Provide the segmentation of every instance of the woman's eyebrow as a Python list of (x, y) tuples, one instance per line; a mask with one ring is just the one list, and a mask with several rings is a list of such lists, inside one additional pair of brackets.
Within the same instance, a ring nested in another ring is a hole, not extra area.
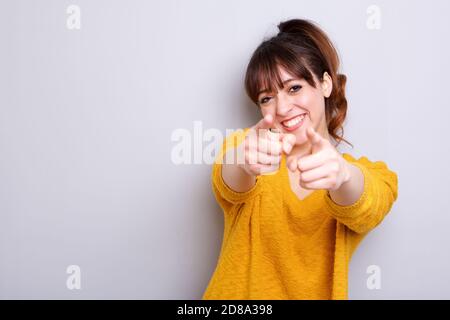
[(290, 78), (292, 79), (288, 79), (282, 82), (283, 84), (283, 85), (292, 81), (298, 80), (299, 79)]
[[(288, 79), (282, 82), (283, 86), (284, 85), (292, 81), (298, 80), (300, 79), (289, 78), (291, 79)], [(262, 90), (258, 92), (258, 96), (262, 93), (269, 91), (268, 89), (263, 89), (265, 90)]]
[(265, 89), (260, 91), (256, 94), (259, 96), (261, 94), (270, 91), (267, 89)]

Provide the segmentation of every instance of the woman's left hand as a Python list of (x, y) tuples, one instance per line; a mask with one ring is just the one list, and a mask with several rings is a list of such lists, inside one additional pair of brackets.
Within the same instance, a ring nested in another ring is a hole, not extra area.
[(350, 180), (350, 171), (349, 164), (328, 140), (322, 137), (311, 127), (306, 130), (306, 134), (311, 144), (312, 149), (310, 155), (304, 156), (290, 162), (288, 166), (291, 171), (294, 171), (298, 168), (300, 172), (300, 185), (306, 189), (316, 189), (337, 190), (346, 182)]

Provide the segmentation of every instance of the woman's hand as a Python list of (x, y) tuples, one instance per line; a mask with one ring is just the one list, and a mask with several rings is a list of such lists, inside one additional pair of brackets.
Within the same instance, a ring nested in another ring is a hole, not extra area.
[(244, 141), (238, 148), (238, 159), (243, 159), (242, 163), (237, 164), (248, 174), (254, 176), (265, 174), (270, 174), (276, 172), (279, 168), (282, 152), (289, 154), (295, 142), (295, 136), (291, 134), (276, 133), (268, 130), (274, 127), (273, 122), (273, 116), (268, 114), (254, 126), (249, 129)]
[(306, 189), (325, 189), (330, 191), (339, 189), (342, 185), (350, 180), (351, 176), (351, 169), (348, 163), (328, 140), (322, 137), (311, 127), (306, 130), (306, 134), (311, 144), (312, 149), (310, 155), (304, 156), (299, 158), (291, 157), (287, 163), (290, 170), (294, 171), (298, 168), (300, 172), (300, 185)]

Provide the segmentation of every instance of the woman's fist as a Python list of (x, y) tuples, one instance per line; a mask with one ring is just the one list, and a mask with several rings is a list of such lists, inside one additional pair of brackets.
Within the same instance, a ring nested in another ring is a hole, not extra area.
[(289, 154), (295, 142), (295, 136), (288, 134), (284, 134), (280, 132), (274, 132), (269, 130), (274, 127), (272, 114), (268, 114), (254, 126), (250, 128), (243, 143), (238, 148), (239, 159), (244, 159), (243, 163), (237, 163), (241, 168), (250, 175), (256, 176), (263, 174), (271, 174), (276, 172), (279, 168), (282, 152)]
[(311, 126), (305, 131), (311, 145), (311, 154), (299, 158), (291, 157), (287, 163), (288, 167), (291, 171), (300, 170), (300, 186), (306, 189), (316, 189), (337, 190), (344, 183), (350, 179), (350, 171), (348, 163), (328, 140), (321, 137)]

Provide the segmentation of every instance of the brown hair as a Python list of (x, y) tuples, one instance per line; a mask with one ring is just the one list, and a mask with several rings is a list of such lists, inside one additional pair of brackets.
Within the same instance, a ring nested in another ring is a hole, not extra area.
[(338, 74), (339, 58), (336, 50), (329, 38), (316, 24), (311, 21), (299, 19), (292, 19), (278, 24), (279, 33), (275, 36), (262, 42), (257, 48), (253, 54), (248, 65), (245, 77), (245, 86), (247, 94), (254, 103), (258, 105), (258, 93), (263, 89), (274, 91), (275, 82), (279, 88), (284, 88), (278, 70), (279, 66), (301, 79), (305, 79), (311, 86), (316, 87), (312, 72), (321, 82), (325, 71), (331, 76), (333, 88), (331, 95), (325, 99), (325, 110), (328, 133), (338, 144), (343, 141), (350, 145), (348, 141), (343, 138), (343, 123), (346, 117), (347, 109), (347, 102), (345, 94), (346, 75)]

